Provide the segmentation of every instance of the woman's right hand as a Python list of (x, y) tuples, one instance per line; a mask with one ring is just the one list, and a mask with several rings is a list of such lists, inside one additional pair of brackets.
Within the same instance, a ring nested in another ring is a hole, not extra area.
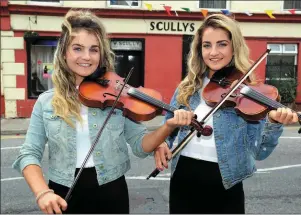
[(156, 168), (160, 170), (161, 172), (163, 169), (163, 165), (167, 170), (168, 166), (168, 162), (171, 158), (172, 154), (166, 142), (163, 142), (162, 144), (157, 147), (154, 151), (155, 162), (156, 164)]
[(67, 208), (67, 202), (62, 198), (60, 196), (50, 192), (45, 194), (39, 198), (38, 202), (37, 202), (39, 207), (44, 213), (49, 214), (54, 214), (54, 212), (57, 214), (62, 214), (61, 208), (64, 212)]

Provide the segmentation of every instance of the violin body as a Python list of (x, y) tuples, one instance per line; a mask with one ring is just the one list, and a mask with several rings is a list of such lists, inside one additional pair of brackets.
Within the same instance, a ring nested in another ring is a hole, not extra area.
[[(259, 93), (257, 100), (252, 99), (240, 93), (243, 86), (237, 89), (224, 103), (222, 107), (233, 107), (237, 113), (247, 121), (257, 121), (264, 118), (269, 111), (270, 111), (270, 107), (261, 103), (260, 99), (266, 99), (261, 96), (262, 95), (274, 101), (278, 101), (280, 97), (277, 88), (273, 86), (262, 83), (250, 84), (250, 82), (244, 82), (245, 85)], [(233, 68), (229, 68), (228, 70), (224, 71), (219, 74), (213, 76), (210, 81), (205, 87), (201, 95), (208, 105), (212, 107), (217, 104), (230, 89), (230, 84), (222, 84), (223, 81), (227, 83), (232, 83), (232, 81), (240, 79), (243, 75), (243, 73), (233, 70)], [(221, 71), (217, 71), (217, 73)]]
[[(104, 109), (108, 107), (112, 107), (115, 101), (117, 96), (121, 89), (124, 84), (124, 79), (113, 72), (106, 71), (103, 76), (95, 80), (85, 80), (80, 84), (79, 89), (79, 98), (82, 103), (88, 107), (92, 107)], [(123, 90), (121, 95), (118, 101), (117, 100), (116, 108), (122, 110), (124, 116), (129, 118), (134, 121), (147, 121), (152, 119), (158, 115), (162, 113), (163, 110), (155, 106), (148, 103), (142, 101), (130, 95), (129, 96), (129, 92), (133, 92), (149, 96), (158, 100), (162, 100), (162, 97), (160, 93), (152, 89), (143, 88), (143, 87), (136, 88), (126, 85)]]

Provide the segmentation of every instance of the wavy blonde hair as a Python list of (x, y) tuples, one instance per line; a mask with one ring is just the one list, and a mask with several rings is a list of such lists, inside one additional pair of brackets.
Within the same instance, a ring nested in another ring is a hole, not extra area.
[(55, 114), (60, 117), (71, 126), (74, 127), (74, 123), (72, 122), (71, 117), (74, 117), (82, 123), (82, 119), (80, 113), (80, 108), (81, 104), (78, 98), (78, 91), (76, 88), (76, 81), (75, 74), (71, 71), (67, 65), (64, 57), (69, 46), (73, 39), (72, 33), (77, 32), (81, 30), (85, 30), (95, 35), (99, 41), (100, 53), (100, 63), (99, 67), (106, 67), (107, 70), (114, 71), (114, 62), (113, 64), (114, 55), (110, 48), (110, 46), (106, 31), (99, 18), (93, 13), (88, 10), (77, 10), (71, 9), (65, 16), (64, 20), (61, 26), (62, 30), (60, 38), (58, 42), (54, 57), (54, 72), (52, 76), (52, 80), (54, 85), (54, 96), (52, 102)]
[[(246, 73), (251, 66), (253, 62), (249, 58), (249, 49), (245, 41), (238, 24), (235, 20), (229, 17), (222, 14), (214, 14), (207, 17), (197, 31), (192, 41), (189, 54), (187, 58), (187, 75), (181, 83), (179, 84), (178, 91), (177, 101), (181, 104), (183, 104), (189, 107), (189, 100), (192, 94), (201, 88), (203, 83), (202, 82), (203, 76), (208, 68), (204, 61), (202, 57), (202, 36), (205, 29), (209, 27), (218, 28), (225, 30), (228, 33), (230, 41), (231, 41), (234, 55), (233, 62), (234, 66), (241, 72)], [(249, 76), (250, 80), (255, 80), (255, 75)]]

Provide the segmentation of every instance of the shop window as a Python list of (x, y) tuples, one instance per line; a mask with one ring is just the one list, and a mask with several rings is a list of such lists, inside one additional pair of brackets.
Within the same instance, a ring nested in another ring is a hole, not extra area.
[(299, 9), (300, 11), (301, 7), (301, 1), (299, 0), (284, 0), (284, 3), (283, 8), (286, 9)]
[(271, 50), (266, 60), (266, 83), (277, 87), (281, 96), (281, 103), (290, 103), (294, 101), (296, 93), (297, 84), (297, 66), (298, 48), (297, 44), (268, 44), (268, 48)]
[(27, 4), (36, 5), (43, 5), (47, 6), (47, 5), (51, 6), (62, 5), (62, 1), (60, 0), (27, 0)]
[(39, 37), (35, 38), (26, 38), (27, 58), (28, 83), (28, 98), (36, 98), (42, 93), (54, 87), (51, 78), (53, 71), (53, 64), (54, 54), (56, 49), (57, 43), (58, 38), (54, 37)]
[(199, 0), (199, 8), (203, 8), (220, 9), (227, 9), (228, 7), (228, 5), (227, 0)]
[(141, 0), (108, 0), (107, 3), (108, 6), (111, 7), (133, 7), (140, 8), (141, 6)]

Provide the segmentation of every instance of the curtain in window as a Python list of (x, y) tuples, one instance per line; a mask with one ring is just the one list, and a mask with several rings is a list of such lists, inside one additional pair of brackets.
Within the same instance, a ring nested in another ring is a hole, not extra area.
[(284, 0), (284, 9), (301, 9), (301, 1), (299, 0)]
[(269, 55), (268, 57), (267, 55), (266, 74), (266, 83), (273, 86), (277, 87), (280, 93), (282, 98), (281, 100), (283, 103), (287, 103), (292, 102), (293, 98), (292, 96), (295, 92), (296, 90), (295, 81), (297, 78), (297, 67), (295, 64), (295, 56), (291, 55)]
[(199, 8), (213, 8), (222, 9), (226, 9), (226, 0), (199, 0)]

